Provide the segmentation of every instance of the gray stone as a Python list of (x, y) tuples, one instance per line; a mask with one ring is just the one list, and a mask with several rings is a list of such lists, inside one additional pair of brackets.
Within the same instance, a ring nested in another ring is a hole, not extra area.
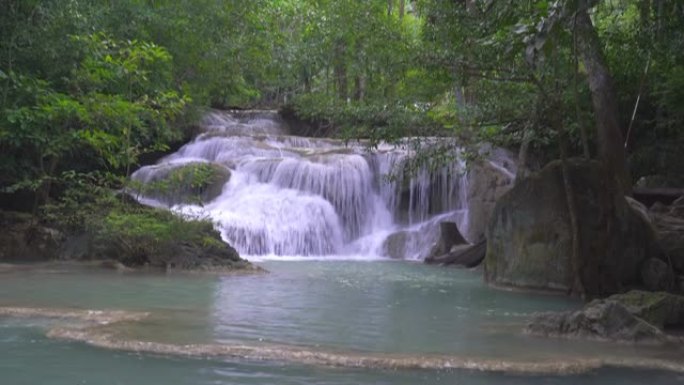
[(445, 221), (439, 223), (439, 238), (431, 248), (429, 254), (424, 258), (427, 261), (450, 252), (451, 248), (454, 246), (463, 245), (468, 243), (461, 234), (456, 224), (457, 223)]
[(387, 256), (394, 259), (405, 259), (407, 255), (407, 244), (409, 241), (410, 235), (408, 231), (399, 231), (388, 236), (383, 244), (383, 255)]
[(409, 230), (403, 230), (390, 234), (383, 243), (382, 248), (383, 255), (396, 259), (408, 259), (423, 260), (431, 255), (439, 254), (441, 252), (435, 250), (445, 250), (443, 253), (448, 251), (454, 244), (460, 242), (462, 239), (454, 222), (452, 222), (453, 216), (444, 218), (446, 217), (435, 218)]
[(484, 240), (474, 245), (454, 245), (449, 252), (445, 254), (425, 260), (426, 263), (433, 264), (438, 264), (446, 266), (457, 266), (469, 268), (476, 267), (484, 260), (486, 253), (486, 243)]
[(464, 234), (465, 238), (474, 243), (484, 239), (484, 234), (488, 223), (494, 210), (497, 200), (505, 193), (512, 188), (514, 181), (514, 176), (509, 174), (507, 170), (496, 166), (487, 160), (482, 160), (471, 165), (468, 174), (468, 191), (467, 193), (469, 206), (468, 217), (468, 227)]
[(548, 313), (537, 314), (526, 327), (526, 332), (535, 335), (555, 337), (604, 340), (639, 343), (639, 342), (658, 343), (666, 342), (668, 338), (661, 330), (629, 312), (626, 307), (616, 302), (608, 301), (597, 301), (589, 304), (582, 310), (574, 312)]
[(529, 322), (526, 328), (527, 332), (535, 335), (608, 340), (624, 342), (676, 342), (681, 340), (665, 333), (669, 328), (680, 329), (684, 326), (684, 297), (663, 292), (648, 292), (635, 290), (588, 303), (582, 310), (556, 313), (552, 312), (538, 314)]
[[(572, 236), (560, 161), (553, 161), (540, 171), (520, 181), (498, 201), (487, 230), (487, 255), (485, 261), (485, 279), (493, 284), (540, 289), (568, 291), (572, 286), (574, 278), (572, 267)], [(602, 295), (616, 293), (642, 284), (641, 270), (643, 262), (659, 252), (652, 227), (641, 214), (633, 209), (615, 186), (614, 180), (606, 179), (598, 162), (582, 160), (568, 160), (569, 177), (572, 182), (578, 217), (580, 242), (581, 281), (587, 295)]]

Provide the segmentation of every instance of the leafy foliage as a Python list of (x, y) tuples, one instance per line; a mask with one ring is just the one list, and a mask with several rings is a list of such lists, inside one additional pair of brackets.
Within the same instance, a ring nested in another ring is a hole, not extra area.
[(350, 139), (367, 138), (374, 144), (383, 141), (402, 143), (402, 137), (444, 136), (461, 145), (484, 142), (513, 147), (528, 139), (540, 160), (557, 156), (557, 131), (550, 129), (558, 119), (569, 134), (571, 155), (581, 153), (583, 132), (588, 132), (586, 141), (593, 142), (593, 112), (586, 70), (578, 58), (576, 11), (589, 10), (615, 83), (621, 122), (635, 175), (675, 174), (679, 168), (679, 144), (683, 142), (684, 6), (678, 2), (647, 0), (604, 1), (576, 0), (494, 1), (486, 0), (336, 0), (217, 1), (213, 0), (141, 1), (24, 0), (0, 2), (0, 192), (35, 192), (38, 205), (62, 194), (73, 184), (75, 173), (92, 182), (120, 188), (141, 154), (161, 150), (184, 137), (203, 109), (210, 107), (290, 107), (301, 117), (326, 128), (325, 132)]

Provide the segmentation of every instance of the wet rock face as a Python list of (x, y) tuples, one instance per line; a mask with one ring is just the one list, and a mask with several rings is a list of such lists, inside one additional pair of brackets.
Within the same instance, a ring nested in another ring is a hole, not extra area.
[(664, 332), (669, 328), (679, 329), (684, 327), (684, 297), (674, 295), (662, 292), (658, 293), (639, 291), (632, 291), (627, 293), (612, 296), (605, 299), (592, 301), (581, 310), (573, 312), (547, 313), (541, 313), (534, 317), (526, 327), (526, 332), (535, 335), (555, 337), (607, 340), (620, 342), (647, 343), (681, 342), (680, 338), (668, 335)]
[(436, 257), (438, 257), (450, 252), (453, 246), (463, 245), (468, 243), (461, 234), (456, 224), (457, 223), (445, 221), (439, 223), (439, 238), (435, 244), (432, 247), (429, 253), (425, 259), (427, 261)]
[(395, 232), (389, 235), (382, 244), (382, 255), (395, 259), (403, 259), (424, 260), (436, 255), (441, 255), (448, 252), (453, 245), (466, 243), (454, 222), (450, 220), (440, 220), (438, 218), (425, 222), (419, 226)]
[(410, 242), (411, 234), (407, 231), (399, 231), (392, 234), (387, 237), (383, 244), (383, 255), (387, 256), (393, 259), (404, 259), (407, 257), (407, 253), (408, 243)]
[[(551, 163), (539, 172), (519, 182), (498, 201), (487, 230), (487, 253), (485, 261), (485, 279), (494, 284), (541, 289), (566, 291), (572, 286), (572, 236), (560, 160)], [(575, 197), (580, 234), (580, 251), (582, 270), (582, 283), (587, 294), (597, 296), (621, 292), (628, 288), (642, 286), (642, 267), (645, 260), (659, 253), (652, 227), (639, 212), (632, 208), (604, 176), (597, 161), (570, 160), (568, 166)]]

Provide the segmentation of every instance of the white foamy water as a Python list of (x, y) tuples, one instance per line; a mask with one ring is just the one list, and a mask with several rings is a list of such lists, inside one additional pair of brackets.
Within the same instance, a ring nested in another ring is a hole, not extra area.
[[(397, 231), (407, 230), (413, 234), (407, 245), (406, 258), (420, 259), (435, 239), (434, 235), (421, 236), (421, 231), (433, 231), (440, 218), (454, 219), (462, 233), (467, 233), (469, 203), (467, 199), (468, 179), (463, 161), (455, 161), (437, 170), (419, 169), (414, 173), (405, 175), (401, 171), (411, 159), (412, 151), (385, 145), (371, 152), (363, 143), (347, 144), (339, 140), (288, 136), (286, 125), (274, 111), (213, 112), (206, 115), (202, 122), (203, 133), (157, 165), (144, 167), (134, 173), (133, 178), (143, 183), (160, 180), (160, 173), (169, 173), (169, 169), (188, 163), (212, 163), (228, 168), (232, 174), (218, 196), (200, 205), (192, 204), (175, 205), (168, 208), (183, 214), (211, 219), (226, 241), (235, 247), (242, 255), (256, 259), (330, 258), (334, 259), (383, 258), (386, 252), (383, 246), (386, 238)], [(152, 195), (140, 198), (146, 204), (165, 205)]]

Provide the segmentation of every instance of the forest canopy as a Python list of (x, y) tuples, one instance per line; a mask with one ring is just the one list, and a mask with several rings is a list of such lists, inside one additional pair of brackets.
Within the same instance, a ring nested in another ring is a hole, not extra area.
[[(392, 141), (407, 136), (443, 136), (461, 144), (488, 142), (512, 148), (528, 148), (541, 162), (558, 156), (565, 146), (568, 156), (599, 156), (618, 151), (626, 159), (634, 181), (646, 176), (666, 184), (681, 184), (684, 108), (684, 3), (664, 0), (515, 0), (274, 0), (270, 1), (162, 0), (1, 0), (0, 5), (0, 187), (3, 193), (32, 193), (37, 206), (77, 185), (120, 186), (145, 153), (162, 151), (189, 136), (200, 114), (208, 108), (279, 108), (324, 128), (326, 135)], [(604, 99), (596, 99), (602, 88), (591, 81), (599, 74), (608, 74), (611, 80)], [(600, 129), (605, 111), (620, 135)], [(559, 134), (565, 145), (558, 147)]]

